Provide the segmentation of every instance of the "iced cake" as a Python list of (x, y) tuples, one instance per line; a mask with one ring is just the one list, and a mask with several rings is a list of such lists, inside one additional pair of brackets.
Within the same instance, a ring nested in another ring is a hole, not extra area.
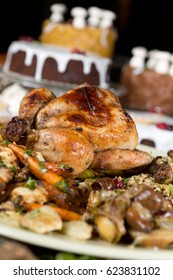
[(85, 82), (105, 88), (107, 88), (109, 83), (109, 73), (111, 64), (111, 60), (107, 58), (101, 58), (97, 56), (74, 52), (65, 49), (43, 44), (32, 42), (15, 41), (11, 43), (8, 49), (6, 60), (2, 70), (6, 73), (11, 73), (24, 78), (32, 78), (35, 82), (52, 81), (56, 81), (66, 83), (80, 84)]
[(78, 84), (87, 83), (105, 88), (109, 88), (110, 77), (110, 73), (112, 62), (111, 58), (115, 40), (115, 32), (113, 28), (113, 22), (116, 16), (112, 11), (102, 10), (96, 7), (92, 7), (87, 10), (81, 7), (76, 7), (71, 10), (72, 19), (71, 23), (63, 22), (64, 20), (63, 14), (67, 8), (62, 4), (55, 4), (51, 6), (52, 13), (49, 20), (44, 23), (44, 27), (39, 41), (25, 41), (21, 40), (12, 42), (8, 48), (6, 60), (3, 68), (3, 72), (27, 79), (28, 78), (37, 82), (59, 82), (65, 84)]
[(149, 51), (143, 47), (135, 47), (132, 51), (133, 55), (129, 61), (123, 66), (120, 79), (120, 83), (126, 88), (127, 95), (124, 101), (124, 105), (129, 108), (137, 109), (141, 110), (161, 112), (162, 113), (173, 116), (173, 56), (169, 52), (157, 50), (153, 50)]
[(42, 43), (51, 44), (72, 49), (76, 49), (80, 50), (84, 52), (89, 52), (97, 54), (101, 56), (112, 58), (115, 50), (115, 45), (117, 38), (117, 33), (112, 22), (116, 19), (116, 15), (113, 11), (101, 9), (97, 7), (91, 7), (87, 10), (82, 7), (74, 7), (70, 12), (71, 18), (65, 21), (64, 19), (64, 15), (67, 9), (63, 4), (53, 4), (50, 8), (52, 12), (50, 18), (44, 21), (43, 24), (42, 31), (40, 36), (40, 40)]

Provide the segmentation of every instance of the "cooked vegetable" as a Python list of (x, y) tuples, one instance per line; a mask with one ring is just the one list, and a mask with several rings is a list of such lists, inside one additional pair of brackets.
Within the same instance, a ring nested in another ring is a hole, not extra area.
[(29, 169), (34, 176), (39, 179), (44, 180), (48, 183), (54, 186), (57, 184), (59, 185), (58, 189), (61, 191), (64, 191), (64, 183), (65, 179), (62, 176), (58, 175), (54, 172), (45, 168), (44, 165), (44, 163), (40, 163), (36, 158), (27, 154), (25, 147), (17, 145), (13, 143), (11, 143), (7, 146), (13, 151), (23, 164), (24, 164), (28, 165)]
[(45, 205), (43, 205), (37, 209), (29, 211), (25, 214), (20, 217), (19, 222), (21, 227), (27, 228), (35, 232), (40, 233), (45, 233), (50, 232), (55, 230), (59, 230), (62, 228), (63, 224), (63, 223), (59, 214), (52, 207)]
[[(70, 211), (66, 209), (61, 208), (53, 205), (50, 206), (60, 215), (60, 216), (64, 221), (79, 220), (83, 219), (82, 218), (82, 216), (72, 211)], [(38, 209), (42, 206), (41, 204), (31, 203), (29, 204), (27, 204), (26, 207), (29, 211), (30, 210)]]
[(92, 226), (87, 223), (83, 221), (70, 221), (68, 222), (64, 222), (61, 231), (64, 234), (72, 238), (78, 239), (81, 240), (86, 240), (91, 238), (92, 237), (92, 233), (93, 229)]
[[(6, 184), (10, 182), (13, 178), (18, 168), (18, 160), (16, 156), (12, 150), (8, 147), (7, 147), (2, 144), (0, 144), (0, 188), (1, 190), (5, 188)], [(15, 169), (15, 173), (14, 171)]]

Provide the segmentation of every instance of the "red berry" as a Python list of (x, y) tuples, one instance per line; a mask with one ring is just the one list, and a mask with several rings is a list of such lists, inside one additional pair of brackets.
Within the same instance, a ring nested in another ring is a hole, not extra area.
[(162, 129), (172, 131), (173, 129), (173, 125), (171, 124), (161, 123), (157, 123), (156, 126), (160, 129)]
[(167, 129), (167, 124), (163, 123), (158, 123), (156, 124), (157, 128), (162, 129)]
[(120, 178), (116, 177), (114, 179), (115, 185), (115, 189), (122, 189), (124, 187), (124, 183)]
[(79, 49), (74, 49), (70, 52), (77, 54), (85, 55), (85, 52)]
[(172, 131), (173, 129), (173, 125), (167, 125), (167, 130), (168, 130)]

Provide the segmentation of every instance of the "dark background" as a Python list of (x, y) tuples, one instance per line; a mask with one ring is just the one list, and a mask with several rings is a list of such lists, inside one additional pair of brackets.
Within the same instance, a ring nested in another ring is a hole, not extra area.
[[(45, 0), (26, 0), (6, 1), (2, 0), (0, 8), (1, 12), (0, 23), (0, 52), (5, 52), (12, 40), (18, 40), (20, 36), (30, 36), (37, 40), (40, 34), (41, 30), (42, 21), (50, 16), (50, 5), (58, 2), (66, 4), (69, 12), (72, 7), (79, 6), (85, 7), (96, 6), (114, 11), (117, 15), (117, 18), (114, 23), (116, 28), (117, 28), (119, 37), (116, 46), (116, 54), (130, 56), (132, 47), (139, 45), (146, 47), (148, 49), (158, 49), (173, 52), (173, 0), (167, 0), (162, 1), (152, 0), (125, 0), (99, 1), (93, 0), (67, 1)], [(66, 17), (71, 16), (67, 12)]]

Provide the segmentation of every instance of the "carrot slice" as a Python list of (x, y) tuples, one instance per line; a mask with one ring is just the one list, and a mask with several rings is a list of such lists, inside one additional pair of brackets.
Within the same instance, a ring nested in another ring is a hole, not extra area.
[[(62, 219), (63, 220), (65, 221), (80, 220), (82, 219), (82, 216), (79, 214), (69, 210), (65, 209), (55, 206), (51, 205), (52, 208), (59, 214)], [(31, 204), (27, 204), (24, 206), (28, 209), (26, 210), (33, 210), (38, 209), (43, 205), (35, 203), (29, 203)]]
[(59, 191), (66, 191), (66, 183), (65, 179), (61, 176), (57, 174), (51, 170), (47, 169), (44, 165), (44, 162), (43, 164), (38, 160), (32, 156), (28, 155), (25, 148), (22, 146), (17, 145), (13, 143), (9, 143), (8, 145), (19, 159), (24, 165), (27, 164), (32, 174), (37, 178), (41, 180), (43, 180), (52, 185), (57, 187)]

